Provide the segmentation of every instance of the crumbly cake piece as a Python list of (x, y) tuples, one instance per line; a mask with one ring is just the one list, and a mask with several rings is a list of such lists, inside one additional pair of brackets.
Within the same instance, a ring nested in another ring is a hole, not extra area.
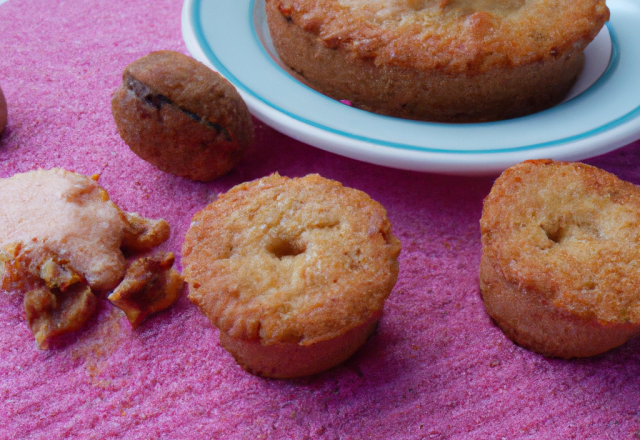
[(107, 291), (118, 284), (125, 269), (125, 259), (120, 249), (127, 226), (126, 218), (96, 181), (81, 175), (58, 169), (48, 170), (39, 170), (15, 175), (10, 178), (0, 180), (0, 246), (16, 243), (45, 245), (60, 258), (68, 260), (70, 265), (83, 275), (93, 291)]
[(405, 118), (447, 122), (471, 122), (510, 118), (541, 110), (561, 101), (582, 69), (584, 49), (610, 17), (604, 0), (512, 0), (500, 2), (477, 0), (266, 0), (267, 19), (274, 45), (282, 60), (292, 68), (298, 78), (317, 90), (336, 99), (346, 99), (362, 109)]
[(177, 301), (183, 289), (184, 282), (180, 274), (172, 268), (175, 258), (173, 253), (160, 252), (155, 255), (138, 259), (127, 269), (124, 280), (118, 286), (108, 297), (112, 304), (124, 311), (133, 328), (137, 328), (148, 315), (167, 308)]
[(316, 373), (343, 361), (362, 344), (381, 316), (384, 302), (397, 280), (400, 243), (393, 235), (384, 208), (364, 193), (316, 175), (290, 179), (276, 174), (256, 181), (238, 185), (194, 216), (183, 247), (184, 274), (189, 286), (189, 297), (220, 331), (221, 342), (246, 369), (256, 374), (273, 377), (292, 377)]
[(488, 312), (509, 337), (519, 344), (545, 355), (567, 358), (596, 355), (619, 345), (640, 332), (640, 295), (637, 287), (640, 281), (640, 189), (602, 170), (583, 164), (537, 160), (524, 162), (505, 171), (495, 183), (485, 202), (481, 221), (482, 253), (480, 272), (481, 291)]
[(169, 237), (170, 227), (164, 220), (150, 220), (133, 213), (123, 212), (110, 200), (107, 193), (92, 178), (60, 169), (30, 171), (0, 180), (0, 289), (23, 294), (27, 319), (40, 347), (45, 349), (52, 338), (79, 328), (89, 319), (98, 301), (94, 295), (103, 296), (121, 282), (125, 274), (126, 264), (122, 249), (134, 252), (145, 252), (162, 243)]

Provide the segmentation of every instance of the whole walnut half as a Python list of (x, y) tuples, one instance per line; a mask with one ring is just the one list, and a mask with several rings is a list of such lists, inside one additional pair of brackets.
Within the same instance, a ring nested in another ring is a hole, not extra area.
[(174, 51), (157, 51), (138, 59), (126, 67), (123, 74), (123, 82), (113, 95), (111, 103), (113, 116), (120, 135), (133, 152), (146, 161), (163, 171), (193, 180), (210, 181), (227, 173), (237, 165), (246, 149), (254, 141), (254, 128), (248, 108), (235, 88), (220, 75), (194, 59)]

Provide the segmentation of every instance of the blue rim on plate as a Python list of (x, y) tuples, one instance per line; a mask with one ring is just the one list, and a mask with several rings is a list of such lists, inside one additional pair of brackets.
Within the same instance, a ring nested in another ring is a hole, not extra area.
[(263, 0), (232, 2), (221, 0), (185, 0), (182, 21), (185, 43), (193, 56), (218, 71), (233, 83), (246, 101), (255, 116), (277, 129), (297, 139), (338, 154), (378, 164), (406, 169), (457, 174), (479, 174), (494, 173), (525, 159), (547, 157), (565, 160), (578, 160), (607, 152), (640, 138), (640, 85), (637, 78), (640, 71), (640, 48), (635, 48), (633, 43), (640, 40), (640, 31), (635, 24), (640, 21), (640, 7), (631, 0), (610, 0), (611, 18), (608, 28), (612, 46), (611, 62), (602, 76), (583, 93), (551, 109), (518, 119), (478, 124), (445, 124), (411, 121), (373, 114), (345, 106), (310, 89), (289, 76), (263, 42), (269, 38), (264, 21)]

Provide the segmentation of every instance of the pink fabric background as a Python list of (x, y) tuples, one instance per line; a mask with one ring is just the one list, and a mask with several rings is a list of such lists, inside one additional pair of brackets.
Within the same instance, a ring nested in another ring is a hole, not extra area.
[[(171, 49), (187, 53), (180, 32), (181, 1), (121, 0), (11, 0), (0, 6), (0, 83), (9, 104), (9, 125), (0, 139), (0, 178), (39, 168), (61, 167), (85, 174), (101, 173), (100, 183), (123, 209), (154, 218), (163, 217), (172, 225), (172, 237), (162, 248), (178, 254), (192, 215), (218, 194), (236, 184), (275, 172), (294, 177), (314, 172), (367, 192), (386, 207), (402, 246), (400, 276), (377, 332), (355, 356), (339, 367), (315, 377), (286, 381), (260, 379), (243, 372), (219, 345), (217, 332), (184, 296), (175, 307), (152, 318), (133, 332), (121, 313), (104, 303), (93, 321), (56, 350), (38, 351), (24, 319), (20, 298), (0, 294), (0, 438), (245, 439), (274, 438), (359, 439), (499, 439), (640, 438), (640, 339), (593, 359), (567, 361), (547, 359), (515, 346), (489, 321), (479, 296), (477, 271), (480, 253), (479, 220), (483, 201), (494, 178), (457, 178), (388, 169), (343, 158), (294, 141), (258, 122), (256, 145), (234, 172), (210, 184), (190, 182), (158, 171), (134, 155), (119, 138), (110, 111), (110, 96), (119, 84), (125, 65), (155, 49)], [(640, 142), (588, 162), (639, 184)]]

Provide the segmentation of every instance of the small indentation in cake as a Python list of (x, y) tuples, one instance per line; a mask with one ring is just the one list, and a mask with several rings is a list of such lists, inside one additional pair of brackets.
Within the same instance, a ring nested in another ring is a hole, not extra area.
[[(356, 251), (348, 254), (344, 254), (348, 257), (349, 261), (349, 269), (354, 271), (359, 270), (362, 268), (362, 264), (361, 251), (357, 248)], [(336, 280), (334, 280), (335, 284)]]
[(557, 244), (561, 243), (559, 242), (564, 238), (563, 233), (564, 231), (562, 227), (555, 228), (553, 229), (549, 228), (545, 228), (545, 227), (541, 225), (541, 227), (549, 240)]
[(306, 244), (283, 239), (279, 239), (274, 241), (267, 246), (267, 251), (273, 254), (279, 259), (283, 259), (287, 257), (294, 257), (303, 253), (306, 251)]
[[(412, 9), (418, 11), (426, 8), (425, 1), (423, 0), (407, 0), (407, 5)], [(440, 3), (440, 7), (444, 7), (443, 2), (446, 6), (446, 3), (448, 3), (448, 0), (441, 0)]]
[(222, 253), (221, 251), (220, 259), (223, 260), (229, 259), (235, 254), (235, 250), (233, 246), (227, 246), (227, 247)]
[(284, 18), (291, 22), (292, 20), (291, 21), (292, 8), (289, 6), (279, 5), (278, 8)]
[(596, 226), (588, 222), (580, 221), (580, 219), (570, 219), (572, 220), (562, 222), (558, 221), (550, 224), (541, 224), (540, 227), (545, 233), (549, 240), (557, 244), (561, 244), (569, 240), (581, 240), (583, 241), (598, 240), (602, 238), (600, 231)]
[(331, 219), (323, 219), (321, 220), (310, 224), (307, 230), (320, 229), (332, 229), (339, 228), (340, 226), (340, 222), (339, 220)]

